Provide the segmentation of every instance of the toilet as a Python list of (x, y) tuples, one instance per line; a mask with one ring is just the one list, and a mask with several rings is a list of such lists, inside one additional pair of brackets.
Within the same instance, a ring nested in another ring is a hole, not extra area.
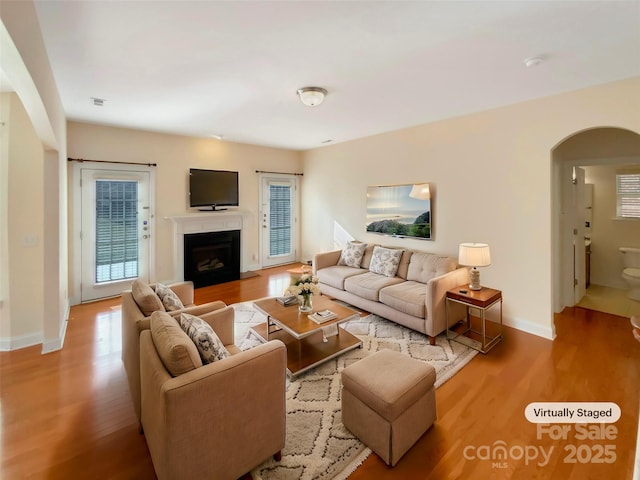
[(620, 251), (623, 255), (623, 263), (624, 269), (622, 275), (623, 278), (629, 286), (630, 289), (628, 293), (628, 297), (634, 300), (640, 301), (640, 248), (630, 247), (620, 247)]

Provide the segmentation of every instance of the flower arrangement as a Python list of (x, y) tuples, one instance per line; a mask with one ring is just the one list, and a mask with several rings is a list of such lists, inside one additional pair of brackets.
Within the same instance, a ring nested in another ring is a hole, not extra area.
[(318, 280), (315, 276), (308, 274), (304, 274), (293, 281), (289, 287), (285, 290), (285, 295), (303, 295), (303, 296), (316, 294), (320, 294), (320, 289), (318, 285)]
[(309, 312), (313, 310), (312, 303), (312, 296), (315, 294), (320, 294), (320, 290), (317, 277), (309, 274), (303, 274), (299, 277), (296, 277), (288, 288), (284, 292), (285, 295), (294, 295), (298, 297), (299, 309), (302, 312)]

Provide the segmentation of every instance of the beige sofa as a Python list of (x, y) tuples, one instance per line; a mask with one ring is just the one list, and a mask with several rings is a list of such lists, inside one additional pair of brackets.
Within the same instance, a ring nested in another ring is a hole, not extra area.
[[(139, 337), (141, 331), (149, 329), (151, 313), (157, 310), (165, 311), (163, 304), (154, 293), (156, 284), (148, 285), (150, 289), (146, 290), (140, 281), (136, 281), (132, 286), (132, 290), (127, 290), (121, 293), (122, 309), (121, 313), (122, 329), (122, 359), (128, 381), (135, 412), (139, 422), (141, 418), (140, 403), (140, 358)], [(192, 282), (186, 281), (173, 284), (168, 286), (179, 298), (185, 308), (171, 312), (170, 315), (179, 315), (182, 311), (197, 316), (204, 313), (223, 309), (227, 305), (221, 301), (210, 302), (199, 306), (194, 305), (194, 286)], [(222, 315), (230, 315), (233, 319), (233, 312), (223, 312)]]
[[(439, 255), (413, 250), (402, 250), (396, 273), (392, 276), (369, 271), (377, 245), (367, 245), (359, 267), (341, 264), (341, 250), (319, 253), (313, 257), (313, 272), (318, 278), (320, 288), (322, 293), (368, 311), (429, 336), (431, 344), (435, 344), (435, 337), (446, 329), (446, 318), (445, 301), (446, 291), (468, 282), (468, 269), (458, 266), (456, 258)], [(452, 310), (452, 321), (464, 318), (464, 310), (454, 306)], [(387, 250), (401, 250), (395, 247), (388, 247)]]
[[(236, 480), (272, 456), (278, 459), (285, 442), (286, 418), (285, 393), (286, 365), (286, 347), (282, 342), (275, 340), (241, 352), (233, 344), (234, 317), (213, 312), (199, 316), (210, 325), (231, 356), (203, 365), (195, 344), (182, 329), (177, 320), (167, 313), (158, 311), (151, 314), (150, 329), (140, 333), (141, 398), (142, 426), (157, 477), (161, 480), (201, 479)], [(232, 307), (226, 307), (226, 311), (233, 313)]]

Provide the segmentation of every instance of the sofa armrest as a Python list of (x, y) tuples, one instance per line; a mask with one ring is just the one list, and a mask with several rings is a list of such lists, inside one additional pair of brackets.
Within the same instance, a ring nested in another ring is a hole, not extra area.
[(237, 478), (284, 447), (286, 418), (285, 391), (286, 365), (286, 348), (282, 342), (275, 340), (220, 361), (209, 364), (173, 378), (168, 375), (155, 351), (149, 332), (144, 332), (141, 338), (142, 408), (142, 422), (154, 465), (159, 478), (201, 478), (204, 471), (211, 478)]
[(185, 281), (167, 285), (180, 299), (183, 305), (189, 306), (194, 304), (194, 285), (192, 281)]
[(427, 334), (434, 337), (446, 329), (446, 293), (447, 291), (465, 283), (468, 281), (468, 270), (464, 266), (455, 270), (431, 279), (427, 284), (426, 301), (426, 305), (427, 314), (426, 318), (427, 324), (426, 326)]
[(332, 251), (315, 253), (312, 264), (312, 269), (314, 276), (318, 270), (331, 266), (334, 266), (338, 264), (342, 250), (336, 250)]

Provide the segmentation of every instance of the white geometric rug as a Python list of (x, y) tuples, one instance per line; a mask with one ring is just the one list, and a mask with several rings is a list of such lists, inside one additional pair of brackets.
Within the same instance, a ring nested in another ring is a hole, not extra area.
[[(427, 336), (396, 324), (375, 315), (370, 315), (342, 324), (346, 329), (363, 341), (363, 348), (353, 350), (327, 362), (288, 382), (286, 397), (287, 413), (286, 443), (280, 463), (270, 459), (251, 472), (254, 480), (298, 480), (325, 479), (344, 480), (364, 461), (371, 451), (348, 431), (341, 423), (341, 388), (340, 373), (345, 367), (374, 352), (384, 348), (393, 349), (430, 364), (436, 369), (436, 388), (449, 379), (476, 355), (477, 351), (463, 345), (447, 340), (444, 334), (439, 335), (434, 346), (430, 345)], [(250, 332), (250, 327), (266, 321), (265, 317), (253, 309), (251, 301), (232, 305), (236, 313), (236, 344), (243, 350), (259, 344), (259, 340)]]

